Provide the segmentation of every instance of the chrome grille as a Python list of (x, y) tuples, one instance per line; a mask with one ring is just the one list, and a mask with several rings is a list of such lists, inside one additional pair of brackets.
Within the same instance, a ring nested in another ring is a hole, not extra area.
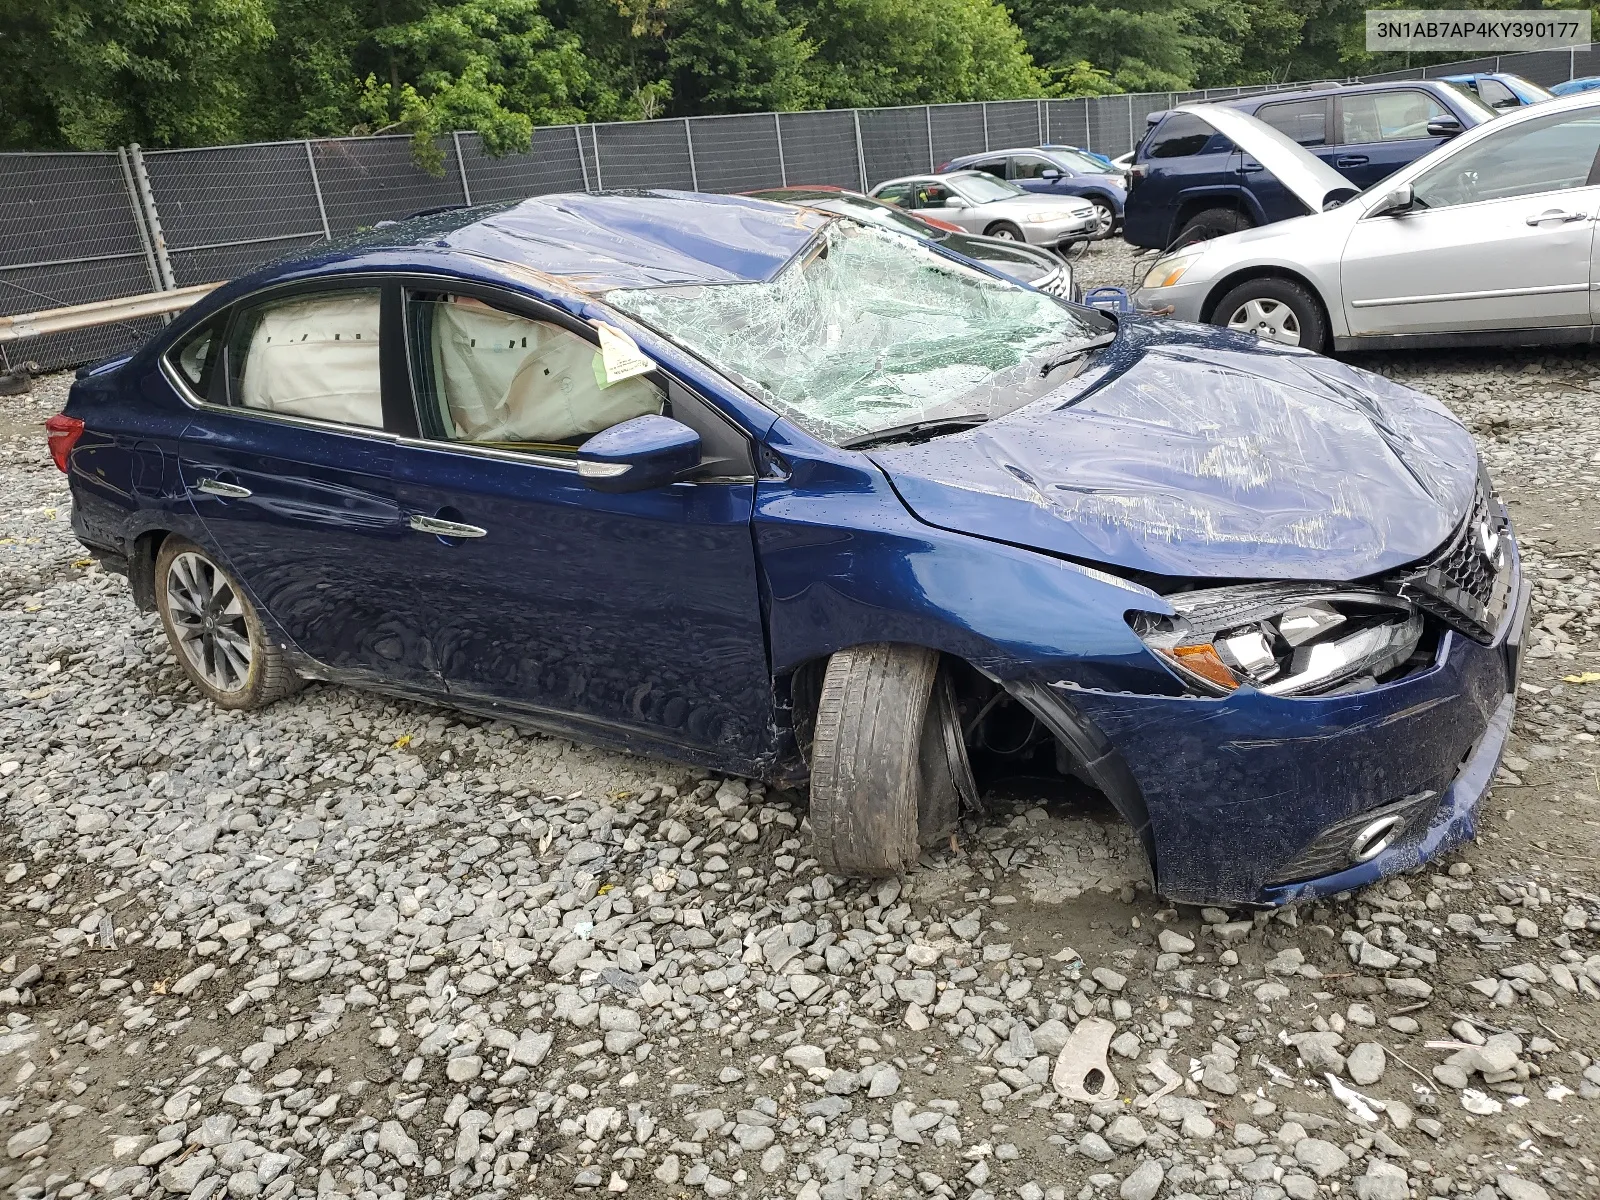
[(1056, 297), (1072, 301), (1073, 277), (1071, 268), (1063, 266), (1055, 269), (1045, 276), (1035, 281), (1033, 285), (1036, 289)]
[(1480, 479), (1469, 517), (1440, 553), (1421, 567), (1405, 573), (1396, 580), (1398, 592), (1457, 631), (1483, 644), (1491, 642), (1506, 610), (1510, 592), (1511, 574), (1504, 539), (1509, 524), (1486, 479)]

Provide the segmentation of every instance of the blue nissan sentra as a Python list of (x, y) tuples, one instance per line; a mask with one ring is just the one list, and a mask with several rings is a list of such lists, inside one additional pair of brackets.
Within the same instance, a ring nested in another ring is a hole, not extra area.
[(657, 192), (556, 196), (422, 217), (257, 273), (215, 292), (132, 356), (85, 369), (48, 431), (55, 462), (70, 475), (76, 535), (163, 621), (178, 661), (198, 690), (223, 708), (259, 708), (313, 678), (425, 699), (575, 737), (809, 790), (815, 856), (830, 872), (867, 877), (902, 872), (981, 801), (986, 775), (1019, 765), (1099, 790), (1138, 834), (1160, 893), (1178, 901), (1270, 905), (1357, 887), (1469, 837), (1510, 726), (1528, 599), (1511, 530), (1464, 427), (1435, 400), (1339, 362), (1211, 328), (1157, 323), (1072, 306), (910, 236), (829, 214), (745, 198)]

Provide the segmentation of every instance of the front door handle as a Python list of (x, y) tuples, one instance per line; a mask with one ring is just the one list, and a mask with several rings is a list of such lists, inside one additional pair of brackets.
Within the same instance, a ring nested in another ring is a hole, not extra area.
[(1541, 213), (1529, 216), (1526, 220), (1527, 226), (1537, 226), (1544, 223), (1570, 223), (1588, 219), (1588, 214), (1581, 212), (1569, 212), (1557, 209), (1551, 209)]
[(200, 479), (197, 485), (197, 490), (215, 496), (230, 498), (249, 498), (252, 494), (250, 489), (237, 485), (210, 478)]
[(1335, 158), (1335, 166), (1339, 168), (1366, 165), (1369, 161), (1368, 155), (1342, 155)]
[(473, 525), (418, 514), (409, 517), (409, 527), (415, 531), (449, 538), (476, 538), (486, 536), (487, 530)]

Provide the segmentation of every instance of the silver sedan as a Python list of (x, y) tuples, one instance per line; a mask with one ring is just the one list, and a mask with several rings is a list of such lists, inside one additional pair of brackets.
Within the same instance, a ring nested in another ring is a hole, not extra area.
[(1284, 135), (1242, 113), (1200, 104), (1191, 108), (1264, 166), (1307, 207), (1309, 215), (1183, 247), (1155, 261), (1134, 298), (1139, 307), (1190, 321), (1205, 321), (1314, 350), (1362, 350), (1454, 345), (1588, 343), (1600, 325), (1600, 301), (1591, 281), (1600, 276), (1595, 227), (1600, 214), (1600, 95), (1587, 93), (1514, 110), (1457, 136), (1350, 200), (1350, 184)]
[(1092, 203), (1079, 197), (1038, 195), (981, 171), (963, 171), (944, 174), (905, 177), (881, 183), (869, 193), (915, 214), (952, 223), (971, 233), (1060, 249), (1096, 236), (1100, 228), (1097, 211)]

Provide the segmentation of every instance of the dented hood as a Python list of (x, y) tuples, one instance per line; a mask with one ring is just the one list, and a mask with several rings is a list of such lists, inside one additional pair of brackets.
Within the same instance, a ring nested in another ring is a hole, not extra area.
[(1439, 547), (1466, 516), (1475, 490), (1479, 463), (1471, 435), (1439, 402), (1376, 375), (1315, 355), (1278, 350), (1225, 331), (1126, 320), (1122, 333), (1075, 381), (1012, 413), (972, 430), (912, 446), (871, 451), (911, 510), (928, 524), (1134, 571), (1174, 577), (1345, 581), (1382, 573), (1422, 558)]

